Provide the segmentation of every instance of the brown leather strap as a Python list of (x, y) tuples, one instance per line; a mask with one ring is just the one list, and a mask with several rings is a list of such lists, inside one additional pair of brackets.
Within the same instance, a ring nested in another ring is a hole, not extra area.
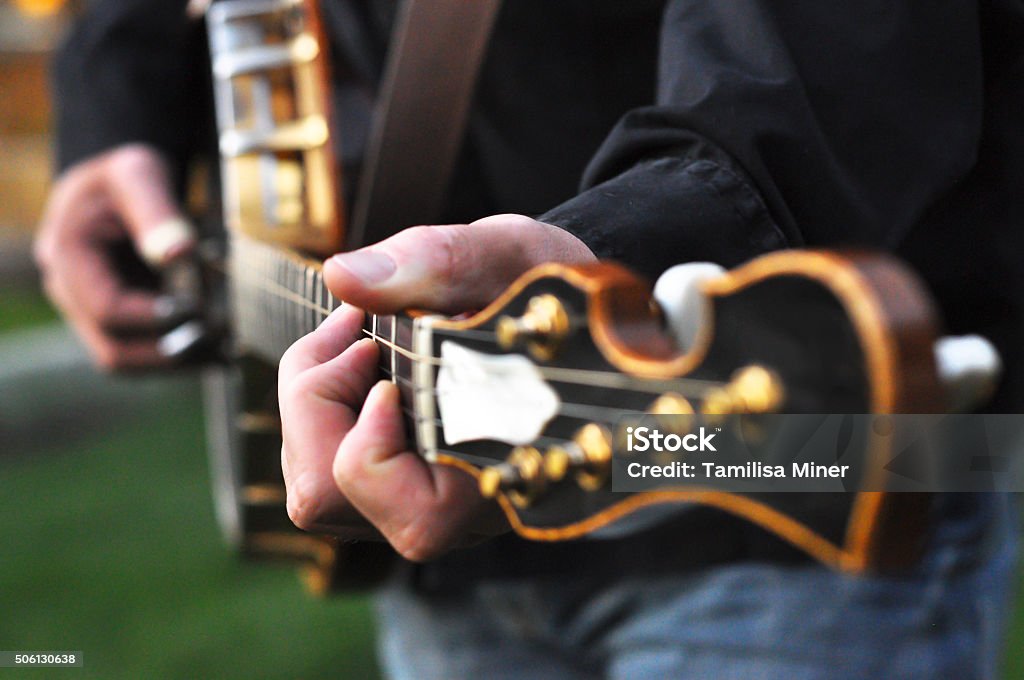
[(461, 144), (477, 77), (501, 0), (405, 0), (396, 21), (373, 128), (346, 244), (352, 248), (381, 240), (411, 225), (432, 223), (438, 218)]

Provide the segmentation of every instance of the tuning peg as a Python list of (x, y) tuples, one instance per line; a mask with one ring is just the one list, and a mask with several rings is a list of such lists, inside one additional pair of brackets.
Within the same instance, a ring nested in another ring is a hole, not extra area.
[(949, 336), (941, 338), (934, 343), (934, 351), (940, 380), (946, 391), (948, 409), (953, 412), (968, 412), (984, 404), (995, 392), (1002, 369), (1002, 360), (995, 346), (989, 340), (977, 335)]
[(486, 498), (494, 498), (502, 491), (518, 507), (528, 507), (545, 488), (546, 480), (543, 474), (543, 458), (537, 448), (524, 446), (513, 449), (506, 461), (482, 470), (478, 482), (481, 495)]
[(767, 413), (775, 410), (781, 406), (784, 394), (781, 381), (775, 373), (760, 365), (753, 365), (741, 369), (732, 376), (731, 388), (737, 401), (742, 403), (747, 413)]
[(717, 278), (725, 272), (724, 268), (717, 264), (705, 262), (692, 262), (675, 266), (665, 271), (656, 282), (653, 293), (654, 298), (658, 303), (666, 321), (667, 328), (674, 336), (680, 348), (685, 351), (692, 349), (696, 343), (698, 335), (710, 314), (710, 305), (700, 286), (706, 281)]
[(580, 487), (588, 491), (597, 490), (605, 484), (611, 467), (612, 453), (612, 437), (607, 429), (591, 422), (579, 430), (572, 440), (563, 445), (550, 447), (544, 457), (544, 470), (549, 480), (554, 482), (562, 480), (572, 471)]
[(785, 392), (781, 380), (774, 372), (760, 365), (751, 365), (736, 371), (728, 384), (723, 387), (717, 387), (710, 390), (704, 395), (701, 411), (710, 420), (714, 420), (716, 416), (720, 418), (728, 415), (759, 414), (774, 412), (783, 404)]
[(511, 349), (522, 343), (526, 343), (527, 348), (533, 356), (539, 360), (546, 361), (554, 357), (570, 330), (569, 318), (564, 306), (558, 298), (550, 294), (544, 294), (530, 298), (525, 313), (520, 317), (504, 316), (499, 319), (496, 328), (498, 345), (505, 349)]
[(693, 423), (694, 410), (689, 400), (676, 392), (666, 392), (657, 398), (648, 408), (647, 412), (655, 417), (662, 427), (670, 432), (681, 433), (689, 432)]

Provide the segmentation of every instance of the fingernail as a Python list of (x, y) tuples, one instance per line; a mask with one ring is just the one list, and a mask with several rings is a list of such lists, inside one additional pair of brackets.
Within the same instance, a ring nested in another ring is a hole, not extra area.
[(353, 252), (336, 255), (331, 259), (366, 284), (375, 285), (383, 282), (390, 278), (396, 271), (396, 265), (393, 259), (385, 253), (371, 250)]
[(190, 249), (195, 244), (195, 235), (191, 224), (183, 218), (175, 217), (166, 220), (146, 233), (139, 244), (140, 254), (147, 263), (155, 267), (162, 266), (172, 259)]

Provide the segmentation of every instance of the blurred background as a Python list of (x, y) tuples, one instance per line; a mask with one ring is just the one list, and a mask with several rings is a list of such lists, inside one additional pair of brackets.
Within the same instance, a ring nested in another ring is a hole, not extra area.
[[(0, 650), (81, 650), (85, 666), (74, 675), (100, 678), (207, 677), (228, 678), (377, 677), (367, 599), (353, 596), (322, 599), (307, 594), (291, 566), (241, 563), (224, 547), (216, 523), (210, 494), (197, 375), (151, 378), (100, 377), (88, 365), (87, 358), (41, 295), (30, 255), (31, 237), (45, 201), (50, 175), (50, 152), (47, 65), (74, 8), (61, 0), (0, 0), (0, 517)], [(0, 677), (51, 676), (55, 670), (0, 670)]]
[[(0, 0), (0, 435), (0, 650), (82, 650), (85, 662), (83, 677), (216, 677), (220, 678), (377, 677), (367, 599), (355, 596), (318, 599), (306, 593), (291, 567), (241, 563), (222, 545), (210, 496), (197, 375), (151, 378), (109, 378), (91, 371), (84, 353), (42, 297), (30, 255), (31, 236), (44, 204), (49, 177), (47, 62), (74, 8), (61, 0)], [(1006, 678), (1024, 677), (1024, 614), (1018, 609), (1008, 645)]]

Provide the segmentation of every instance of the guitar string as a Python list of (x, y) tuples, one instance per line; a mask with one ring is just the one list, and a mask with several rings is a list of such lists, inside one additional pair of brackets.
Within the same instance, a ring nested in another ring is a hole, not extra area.
[[(542, 366), (536, 366), (542, 376), (556, 382), (658, 394), (668, 391), (674, 391), (691, 398), (700, 398), (709, 388), (725, 386), (725, 382), (688, 378), (660, 379), (638, 379), (622, 373)], [(245, 276), (246, 281), (254, 284), (268, 292), (311, 310), (327, 315), (335, 311), (310, 301), (273, 280)], [(367, 329), (362, 329), (367, 336), (414, 362), (429, 363), (440, 368), (445, 362), (441, 359), (411, 351), (375, 334)]]
[[(543, 376), (553, 382), (580, 385), (603, 387), (655, 394), (661, 394), (667, 391), (674, 391), (693, 398), (701, 398), (707, 389), (724, 385), (720, 382), (685, 378), (673, 379), (645, 379), (641, 381), (626, 374), (546, 366), (536, 366)], [(441, 367), (446, 364), (445, 360), (412, 352), (367, 329), (363, 329), (363, 333), (372, 339), (413, 361), (419, 361)], [(687, 394), (687, 386), (692, 390)]]

